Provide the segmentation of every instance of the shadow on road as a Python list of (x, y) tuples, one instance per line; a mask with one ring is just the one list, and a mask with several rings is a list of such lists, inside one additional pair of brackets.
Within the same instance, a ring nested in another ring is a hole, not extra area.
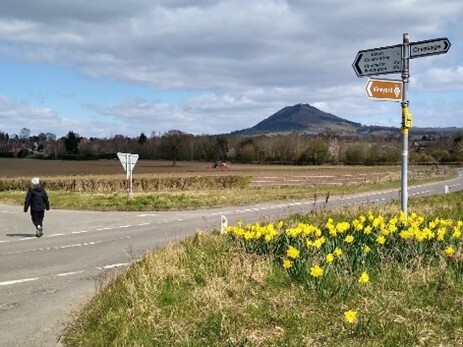
[(35, 233), (33, 234), (19, 233), (15, 233), (13, 234), (6, 234), (6, 236), (13, 237), (32, 237), (30, 238), (34, 237), (35, 239), (36, 235)]

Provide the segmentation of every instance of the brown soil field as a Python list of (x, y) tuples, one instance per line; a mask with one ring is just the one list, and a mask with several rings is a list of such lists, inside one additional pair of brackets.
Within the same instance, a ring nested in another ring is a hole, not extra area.
[[(161, 161), (139, 160), (134, 168), (133, 177), (139, 176), (174, 177), (213, 175), (239, 175), (251, 177), (251, 184), (255, 186), (276, 185), (321, 184), (337, 184), (380, 182), (397, 180), (400, 176), (400, 166), (310, 166), (231, 164), (225, 169), (209, 169), (210, 163), (200, 162), (178, 162), (174, 168), (171, 161)], [(35, 176), (44, 177), (98, 175), (113, 175), (125, 177), (125, 172), (119, 160), (77, 161), (54, 161), (8, 158), (0, 158), (0, 178), (17, 178), (22, 177), (27, 178)], [(409, 172), (409, 178), (414, 179), (443, 174), (446, 169), (429, 167), (410, 167)]]

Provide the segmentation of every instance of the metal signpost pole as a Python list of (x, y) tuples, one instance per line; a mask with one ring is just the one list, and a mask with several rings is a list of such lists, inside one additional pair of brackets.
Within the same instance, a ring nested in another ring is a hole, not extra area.
[(132, 191), (132, 154), (129, 153), (128, 156), (127, 173), (127, 177), (129, 181), (128, 199), (130, 200), (133, 198)]
[(402, 107), (402, 146), (401, 169), (401, 208), (404, 214), (406, 220), (407, 220), (408, 208), (408, 154), (408, 130), (411, 125), (411, 115), (408, 109), (409, 102), (408, 97), (408, 86), (410, 74), (409, 73), (409, 38), (408, 33), (403, 33), (402, 58), (402, 70), (401, 75), (403, 84), (402, 101), (401, 105)]

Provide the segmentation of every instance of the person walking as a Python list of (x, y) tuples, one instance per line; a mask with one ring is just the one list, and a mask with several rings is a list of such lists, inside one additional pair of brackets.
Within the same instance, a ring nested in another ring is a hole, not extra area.
[(34, 177), (31, 181), (31, 184), (27, 192), (24, 205), (24, 212), (27, 212), (30, 206), (30, 210), (31, 218), (33, 223), (36, 228), (36, 237), (41, 237), (43, 234), (43, 221), (45, 213), (45, 210), (49, 210), (49, 201), (48, 196), (44, 188), (40, 185), (40, 181), (38, 177)]

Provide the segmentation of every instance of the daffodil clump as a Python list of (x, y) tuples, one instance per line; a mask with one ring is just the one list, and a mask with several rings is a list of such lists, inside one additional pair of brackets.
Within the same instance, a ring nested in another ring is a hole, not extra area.
[(361, 215), (349, 221), (336, 221), (330, 218), (319, 225), (301, 223), (286, 226), (284, 222), (263, 224), (245, 225), (239, 223), (226, 229), (227, 233), (235, 240), (242, 244), (246, 251), (272, 256), (287, 272), (292, 279), (305, 283), (319, 291), (326, 291), (329, 286), (324, 281), (337, 288), (334, 292), (339, 293), (339, 283), (347, 281), (346, 287), (369, 285), (372, 277), (380, 273), (382, 264), (386, 262), (396, 262), (409, 267), (428, 265), (443, 263), (457, 273), (461, 273), (462, 267), (461, 254), (463, 221), (456, 221), (437, 217), (431, 219), (412, 213), (406, 220), (403, 213), (390, 216), (376, 215), (371, 212), (365, 215)]

